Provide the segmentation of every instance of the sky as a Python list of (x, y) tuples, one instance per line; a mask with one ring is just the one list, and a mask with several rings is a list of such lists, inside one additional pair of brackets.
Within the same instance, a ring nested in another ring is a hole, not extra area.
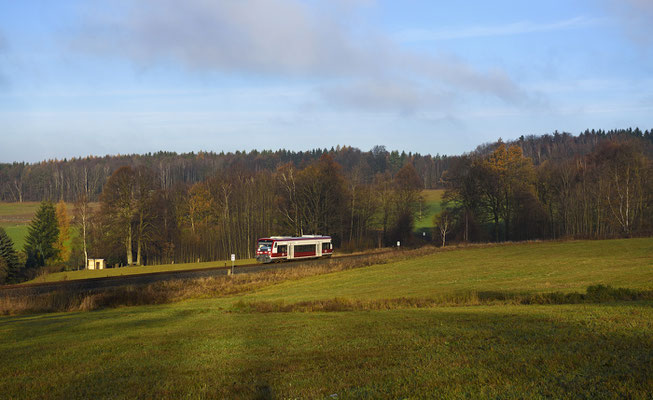
[(302, 150), (348, 145), (366, 151), (377, 145), (409, 152), (452, 155), (472, 151), (480, 144), (527, 135), (565, 131), (577, 134), (586, 129), (653, 128), (653, 0), (450, 1), (428, 0), (71, 0), (0, 0), (0, 162), (33, 161), (100, 155), (170, 151), (181, 152), (279, 149)]

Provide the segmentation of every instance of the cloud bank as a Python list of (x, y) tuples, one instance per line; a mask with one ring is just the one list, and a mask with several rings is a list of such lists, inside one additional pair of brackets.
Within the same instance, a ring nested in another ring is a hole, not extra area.
[(649, 0), (612, 0), (612, 6), (617, 12), (617, 14), (620, 18), (622, 25), (629, 37), (639, 44), (649, 48), (653, 43), (653, 1)]
[(578, 17), (547, 23), (537, 23), (529, 21), (523, 21), (503, 25), (487, 26), (475, 26), (463, 28), (455, 28), (436, 30), (412, 29), (399, 32), (394, 36), (400, 41), (404, 42), (427, 41), (434, 41), (488, 37), (518, 35), (534, 33), (550, 32), (571, 29), (582, 28), (595, 25), (601, 21), (579, 16)]
[(125, 57), (142, 66), (155, 65), (160, 62), (179, 64), (191, 71), (214, 71), (228, 74), (297, 79), (316, 79), (322, 82), (317, 93), (326, 101), (368, 109), (396, 110), (400, 112), (441, 105), (443, 93), (454, 93), (458, 96), (488, 96), (516, 106), (530, 106), (535, 103), (534, 96), (522, 88), (501, 70), (483, 71), (451, 56), (433, 56), (416, 53), (404, 48), (388, 36), (362, 29), (350, 23), (355, 7), (370, 6), (370, 2), (357, 2), (339, 7), (337, 13), (324, 11), (333, 8), (333, 3), (322, 1), (308, 3), (297, 0), (250, 0), (228, 1), (188, 0), (181, 2), (173, 0), (126, 3), (125, 14), (117, 16), (112, 20), (96, 16), (90, 18), (74, 42), (75, 49), (96, 54)]

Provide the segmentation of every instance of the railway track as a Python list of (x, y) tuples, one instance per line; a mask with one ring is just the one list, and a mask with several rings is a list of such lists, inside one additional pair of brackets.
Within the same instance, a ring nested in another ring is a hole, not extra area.
[[(227, 275), (231, 267), (214, 267), (198, 269), (177, 271), (156, 272), (141, 274), (94, 278), (65, 281), (0, 286), (0, 296), (16, 297), (36, 295), (54, 292), (58, 290), (75, 291), (88, 291), (128, 285), (140, 286), (162, 281), (194, 279)], [(314, 265), (330, 261), (328, 259), (315, 259), (311, 260), (298, 260), (275, 264), (255, 264), (239, 265), (234, 268), (234, 274), (253, 273), (273, 269), (291, 268), (307, 264)], [(367, 254), (345, 255), (340, 256), (336, 258), (359, 258), (371, 256)]]

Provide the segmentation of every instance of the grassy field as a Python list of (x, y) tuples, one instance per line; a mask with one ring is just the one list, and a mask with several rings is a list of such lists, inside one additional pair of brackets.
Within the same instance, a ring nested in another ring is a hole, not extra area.
[[(109, 268), (101, 270), (91, 270), (65, 271), (43, 275), (25, 283), (36, 283), (95, 278), (131, 275), (159, 272), (179, 271), (186, 270), (231, 266), (231, 261), (213, 261), (211, 262), (190, 263), (176, 264), (166, 264), (150, 266), (136, 266), (116, 268)], [(243, 259), (234, 261), (235, 266), (255, 263), (256, 259)]]
[(28, 231), (28, 224), (10, 224), (0, 223), (0, 226), (5, 229), (6, 233), (12, 241), (14, 245), (14, 249), (17, 251), (23, 250)]
[(433, 216), (441, 211), (441, 200), (445, 190), (437, 189), (433, 189), (431, 190), (424, 190), (422, 193), (425, 205), (421, 212), (421, 218), (418, 216), (415, 222), (415, 231), (431, 230), (433, 227)]
[(36, 202), (12, 203), (0, 202), (0, 227), (3, 227), (13, 242), (15, 250), (19, 250), (24, 247), (25, 239), (27, 235), (29, 223), (38, 209), (40, 203)]
[[(28, 233), (28, 228), (31, 221), (40, 205), (40, 202), (26, 202), (20, 203), (4, 202), (0, 202), (0, 227), (3, 227), (13, 242), (16, 250), (22, 250)], [(67, 214), (72, 219), (73, 203), (66, 203)]]
[(588, 285), (599, 284), (653, 290), (653, 239), (530, 243), (452, 250), (387, 264), (370, 266), (285, 282), (240, 295), (189, 300), (165, 305), (129, 307), (96, 311), (0, 317), (0, 393), (11, 398), (131, 398), (136, 397), (255, 398), (649, 398), (653, 388), (653, 301), (637, 301), (563, 305), (512, 305), (502, 301), (494, 305), (464, 306), (392, 307), (386, 310), (359, 310), (343, 312), (259, 312), (245, 305), (265, 302), (289, 304), (324, 299), (379, 300), (403, 297), (432, 297), (470, 292), (543, 292), (584, 290)]
[(283, 283), (244, 296), (239, 300), (292, 302), (322, 300), (329, 298), (351, 298), (369, 300), (403, 297), (417, 297), (465, 295), (471, 292), (537, 293), (558, 291), (566, 292), (583, 290), (590, 285), (603, 284), (641, 289), (653, 288), (653, 238), (623, 240), (521, 243), (447, 251), (404, 261), (345, 271), (335, 274), (307, 278), (300, 281)]
[(31, 219), (38, 209), (41, 202), (24, 202), (20, 203), (16, 202), (0, 202), (0, 218), (12, 218), (23, 222), (31, 220)]

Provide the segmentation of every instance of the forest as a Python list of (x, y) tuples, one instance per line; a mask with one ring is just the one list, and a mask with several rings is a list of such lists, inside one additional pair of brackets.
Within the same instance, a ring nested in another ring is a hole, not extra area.
[[(432, 239), (439, 245), (457, 242), (515, 241), (538, 239), (628, 237), (653, 233), (653, 139), (650, 132), (637, 129), (586, 131), (577, 136), (565, 133), (520, 137), (517, 141), (488, 143), (463, 156), (434, 156), (390, 151), (379, 145), (366, 152), (348, 146), (305, 152), (276, 151), (184, 154), (164, 153), (51, 161), (33, 164), (17, 163), (0, 165), (2, 201), (44, 201), (31, 225), (25, 248), (13, 250), (0, 231), (0, 280), (15, 281), (30, 278), (41, 268), (76, 268), (85, 264), (85, 257), (105, 257), (110, 266), (226, 260), (232, 252), (240, 258), (251, 258), (256, 238), (274, 235), (331, 234), (338, 249), (346, 251), (388, 246), (400, 241), (405, 245), (421, 245), (425, 239), (414, 234), (413, 224), (422, 203), (421, 191), (426, 188), (444, 188), (443, 211), (434, 217)], [(74, 202), (73, 215), (66, 215), (63, 201)]]

